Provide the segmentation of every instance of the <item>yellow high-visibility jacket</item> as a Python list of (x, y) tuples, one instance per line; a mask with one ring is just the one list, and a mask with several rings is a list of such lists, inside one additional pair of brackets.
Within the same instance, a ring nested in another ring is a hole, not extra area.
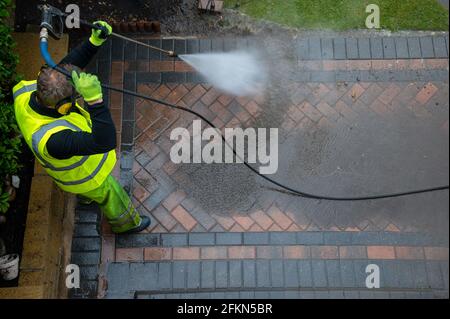
[(81, 114), (72, 112), (59, 118), (53, 118), (36, 113), (29, 105), (31, 95), (37, 88), (37, 83), (35, 79), (34, 81), (20, 81), (13, 89), (15, 114), (17, 122), (26, 142), (47, 172), (63, 190), (77, 194), (88, 192), (99, 187), (109, 175), (113, 169), (116, 162), (116, 158), (115, 149), (106, 153), (86, 156), (76, 156), (66, 159), (57, 159), (50, 156), (46, 147), (47, 142), (51, 135), (63, 130), (69, 129), (76, 131), (92, 132), (92, 124), (89, 113), (78, 105), (76, 105)]

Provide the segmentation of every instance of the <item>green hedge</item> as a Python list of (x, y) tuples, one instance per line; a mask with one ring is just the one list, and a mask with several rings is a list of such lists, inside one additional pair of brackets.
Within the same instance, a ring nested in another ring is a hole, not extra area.
[(14, 42), (11, 36), (12, 29), (7, 25), (6, 20), (9, 16), (10, 0), (0, 0), (0, 213), (4, 213), (9, 209), (8, 195), (5, 191), (5, 181), (7, 176), (17, 173), (18, 169), (18, 154), (20, 153), (21, 141), (15, 119), (11, 89), (17, 81), (17, 77), (15, 72), (18, 61), (18, 57), (13, 52)]

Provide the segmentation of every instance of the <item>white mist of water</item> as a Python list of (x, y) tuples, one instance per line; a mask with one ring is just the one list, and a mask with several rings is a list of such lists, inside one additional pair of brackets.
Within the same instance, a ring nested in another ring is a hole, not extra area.
[(247, 52), (235, 51), (236, 52), (181, 55), (179, 57), (198, 71), (213, 86), (226, 92), (238, 96), (245, 96), (257, 94), (264, 88), (267, 78), (267, 74), (262, 65), (258, 64), (256, 56)]

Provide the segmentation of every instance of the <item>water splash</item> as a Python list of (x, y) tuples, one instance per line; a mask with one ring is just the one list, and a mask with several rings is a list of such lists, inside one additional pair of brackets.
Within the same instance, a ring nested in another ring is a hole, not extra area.
[(266, 72), (263, 66), (258, 63), (256, 55), (240, 51), (235, 51), (226, 53), (213, 53), (182, 55), (178, 56), (198, 71), (212, 85), (228, 93), (238, 96), (245, 96), (257, 94), (265, 87), (267, 76)]

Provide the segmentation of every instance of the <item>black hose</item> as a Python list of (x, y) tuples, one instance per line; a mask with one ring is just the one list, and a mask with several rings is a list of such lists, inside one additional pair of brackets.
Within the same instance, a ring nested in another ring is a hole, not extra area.
[[(395, 193), (354, 197), (337, 197), (312, 194), (300, 191), (285, 185), (267, 176), (260, 173), (243, 159), (241, 159), (246, 167), (259, 176), (269, 182), (281, 188), (282, 189), (270, 188), (272, 190), (311, 199), (337, 201), (362, 201), (373, 200), (406, 196), (449, 189), (449, 185), (428, 188), (416, 190)], [(222, 140), (232, 149), (234, 155), (238, 156), (233, 147), (229, 145), (221, 131), (210, 121), (202, 115), (194, 111), (184, 107), (169, 103), (165, 101), (157, 99), (129, 90), (116, 88), (102, 83), (103, 88), (108, 90), (117, 92), (148, 100), (159, 104), (190, 113), (200, 118), (213, 128), (217, 129), (220, 132)], [(71, 74), (68, 71), (57, 66), (54, 66), (54, 69), (70, 78), (71, 78)]]

